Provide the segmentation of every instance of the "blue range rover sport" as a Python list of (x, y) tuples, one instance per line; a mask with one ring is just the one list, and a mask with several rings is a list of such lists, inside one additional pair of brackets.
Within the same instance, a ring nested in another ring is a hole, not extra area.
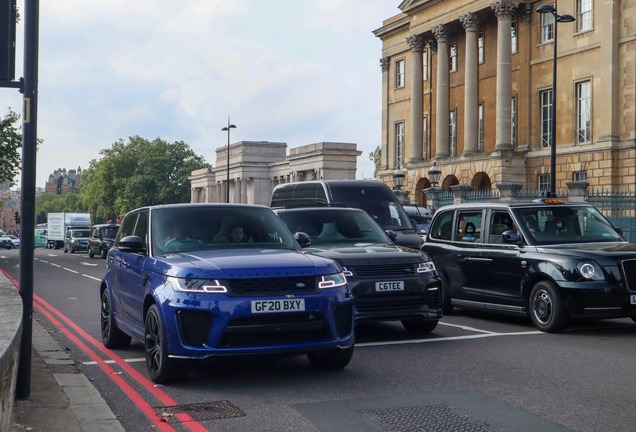
[(166, 382), (188, 369), (176, 366), (178, 361), (224, 355), (285, 353), (306, 354), (314, 367), (324, 369), (344, 368), (349, 362), (354, 350), (352, 295), (339, 265), (331, 260), (303, 253), (296, 240), (271, 210), (262, 206), (210, 204), (183, 204), (141, 208), (126, 215), (107, 259), (107, 269), (101, 285), (101, 326), (103, 343), (108, 348), (126, 347), (133, 337), (144, 343), (149, 376), (157, 383)]

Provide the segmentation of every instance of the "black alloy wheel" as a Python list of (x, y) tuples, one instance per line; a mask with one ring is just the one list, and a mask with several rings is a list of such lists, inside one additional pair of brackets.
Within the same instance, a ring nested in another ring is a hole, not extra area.
[(101, 248), (100, 250), (100, 254), (102, 259), (106, 259), (107, 257), (108, 252), (105, 248)]
[(105, 347), (111, 349), (120, 348), (124, 348), (130, 345), (131, 337), (122, 332), (116, 325), (112, 315), (112, 309), (109, 291), (105, 288), (101, 298), (101, 317), (100, 321), (101, 325), (102, 341)]
[(539, 330), (550, 333), (556, 333), (561, 331), (567, 324), (568, 318), (560, 292), (552, 282), (546, 281), (541, 281), (534, 286), (530, 295), (528, 312), (533, 323)]
[(167, 347), (167, 336), (164, 324), (161, 317), (160, 311), (157, 305), (153, 304), (149, 309), (146, 316), (144, 330), (145, 336), (144, 341), (146, 357), (146, 361), (149, 375), (152, 381), (159, 384), (163, 384), (171, 381), (177, 377), (176, 363), (175, 360), (169, 358)]
[(354, 350), (354, 345), (349, 348), (313, 352), (307, 354), (310, 363), (315, 369), (324, 370), (335, 370), (345, 368), (350, 363)]
[(438, 324), (438, 320), (427, 320), (423, 318), (415, 318), (413, 319), (405, 319), (401, 321), (406, 331), (410, 333), (417, 334), (426, 334), (432, 332), (436, 328)]
[(91, 257), (91, 260), (94, 256), (94, 254), (90, 248), (89, 246), (88, 255), (90, 259)]

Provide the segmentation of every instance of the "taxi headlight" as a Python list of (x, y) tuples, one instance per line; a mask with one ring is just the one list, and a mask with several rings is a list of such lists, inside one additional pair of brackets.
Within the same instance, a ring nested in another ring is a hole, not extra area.
[(167, 282), (171, 285), (174, 291), (178, 292), (201, 293), (227, 293), (227, 288), (221, 284), (218, 280), (198, 279), (191, 279), (171, 277), (166, 277)]
[(434, 272), (436, 269), (434, 263), (431, 261), (427, 261), (429, 262), (418, 263), (417, 273), (427, 273)]
[(602, 271), (598, 264), (591, 262), (582, 262), (577, 265), (578, 271), (583, 278), (590, 280), (604, 280), (604, 276)]
[(347, 283), (345, 275), (342, 273), (335, 273), (337, 274), (325, 275), (321, 276), (318, 286), (322, 289), (340, 287), (346, 285)]

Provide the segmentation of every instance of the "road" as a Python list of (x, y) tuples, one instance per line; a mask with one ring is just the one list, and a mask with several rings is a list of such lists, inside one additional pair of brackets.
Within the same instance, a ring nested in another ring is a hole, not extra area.
[[(458, 311), (444, 318), (433, 334), (414, 339), (397, 323), (367, 324), (356, 329), (357, 348), (351, 364), (343, 371), (315, 371), (305, 357), (279, 358), (256, 357), (224, 359), (191, 367), (186, 381), (157, 387), (148, 380), (142, 343), (134, 341), (128, 349), (111, 351), (101, 347), (99, 285), (105, 269), (105, 260), (88, 258), (86, 253), (65, 254), (60, 250), (36, 249), (34, 269), (35, 317), (62, 347), (70, 347), (70, 355), (102, 395), (127, 431), (173, 430), (178, 431), (331, 431), (432, 430), (480, 430), (487, 431), (636, 431), (636, 342), (636, 324), (631, 320), (576, 322), (566, 331), (556, 335), (537, 332), (528, 320)], [(208, 403), (190, 417), (170, 418), (167, 424), (158, 425), (154, 407)], [(0, 269), (16, 281), (19, 277), (19, 250), (0, 251)], [(218, 401), (227, 401), (245, 415), (221, 419), (190, 421), (210, 414)]]

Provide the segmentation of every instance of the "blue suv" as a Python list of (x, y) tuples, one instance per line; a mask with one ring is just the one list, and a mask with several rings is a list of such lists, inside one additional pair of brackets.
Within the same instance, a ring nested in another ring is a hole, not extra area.
[(101, 327), (103, 344), (110, 349), (128, 346), (132, 337), (144, 343), (149, 376), (154, 382), (164, 383), (188, 371), (177, 362), (226, 355), (286, 353), (307, 355), (311, 364), (318, 369), (339, 369), (349, 365), (354, 349), (353, 323), (354, 319), (353, 298), (342, 269), (334, 261), (304, 253), (298, 243), (304, 241), (305, 236), (292, 235), (271, 209), (262, 206), (210, 204), (182, 204), (140, 208), (126, 215), (107, 258), (107, 269), (101, 285)]

